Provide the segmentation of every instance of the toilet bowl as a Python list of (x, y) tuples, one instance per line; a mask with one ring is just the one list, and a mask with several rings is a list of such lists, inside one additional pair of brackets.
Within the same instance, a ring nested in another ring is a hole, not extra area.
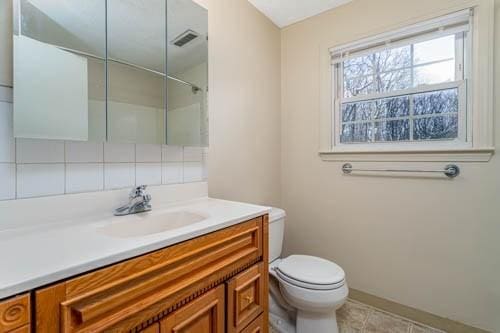
[(319, 257), (300, 255), (292, 255), (286, 258), (280, 258), (283, 240), (285, 212), (280, 209), (273, 208), (270, 214), (269, 243), (270, 258), (269, 271), (271, 278), (276, 280), (279, 285), (280, 295), (276, 295), (276, 291), (270, 294), (273, 303), (282, 307), (281, 311), (271, 311), (271, 317), (277, 317), (282, 319), (271, 321), (271, 325), (279, 332), (288, 332), (285, 330), (281, 330), (276, 323), (284, 323), (289, 326), (290, 318), (280, 318), (284, 313), (291, 314), (290, 309), (294, 309), (295, 323), (295, 331), (298, 333), (313, 332), (317, 333), (338, 332), (338, 328), (335, 311), (345, 303), (348, 295), (348, 289), (343, 269), (335, 263)]

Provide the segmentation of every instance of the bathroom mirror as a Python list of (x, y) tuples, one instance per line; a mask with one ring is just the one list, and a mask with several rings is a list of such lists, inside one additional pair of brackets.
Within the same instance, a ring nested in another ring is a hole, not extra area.
[(166, 77), (166, 62), (165, 58), (166, 50), (166, 0), (107, 0), (108, 64), (108, 120), (107, 124), (108, 134), (108, 141), (123, 143), (165, 143)]
[(53, 139), (101, 141), (105, 139), (106, 114), (105, 95), (105, 44), (105, 2), (101, 0), (63, 0), (59, 1), (39, 0), (14, 0), (14, 133), (15, 137)]
[(14, 0), (14, 133), (16, 137), (128, 143), (149, 143), (191, 146), (208, 146), (208, 11), (191, 0), (59, 0)]
[(167, 105), (167, 143), (171, 145), (185, 145), (208, 146), (208, 28), (208, 11), (191, 0), (168, 0), (168, 33), (167, 68), (169, 79), (167, 83), (168, 94)]

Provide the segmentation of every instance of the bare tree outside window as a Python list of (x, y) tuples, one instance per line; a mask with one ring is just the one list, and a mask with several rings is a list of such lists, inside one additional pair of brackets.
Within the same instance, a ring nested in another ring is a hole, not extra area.
[(458, 137), (458, 105), (459, 95), (458, 88), (444, 89), (423, 93), (410, 92), (405, 94), (405, 90), (430, 85), (456, 81), (456, 66), (455, 44), (456, 34), (427, 41), (394, 48), (390, 48), (346, 60), (341, 63), (343, 101), (340, 110), (341, 130), (340, 143), (356, 143), (434, 140), (450, 140)]

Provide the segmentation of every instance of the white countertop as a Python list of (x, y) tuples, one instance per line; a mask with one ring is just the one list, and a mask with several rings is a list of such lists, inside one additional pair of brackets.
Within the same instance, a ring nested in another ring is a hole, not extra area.
[(119, 223), (123, 217), (106, 216), (101, 219), (75, 223), (65, 222), (0, 232), (0, 300), (21, 293), (101, 267), (156, 250), (249, 220), (269, 212), (270, 208), (261, 206), (208, 198), (200, 198), (192, 200), (159, 206), (154, 206), (151, 214), (181, 210), (199, 213), (208, 217), (203, 221), (183, 227), (147, 236), (127, 238), (116, 238), (100, 233), (99, 229), (112, 223)]

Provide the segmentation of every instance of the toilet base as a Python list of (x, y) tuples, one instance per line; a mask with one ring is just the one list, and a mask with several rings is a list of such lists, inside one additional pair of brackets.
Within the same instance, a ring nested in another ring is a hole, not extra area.
[(318, 333), (339, 333), (335, 310), (331, 313), (319, 313), (309, 312), (298, 310), (296, 319), (296, 333), (309, 333), (313, 332)]

